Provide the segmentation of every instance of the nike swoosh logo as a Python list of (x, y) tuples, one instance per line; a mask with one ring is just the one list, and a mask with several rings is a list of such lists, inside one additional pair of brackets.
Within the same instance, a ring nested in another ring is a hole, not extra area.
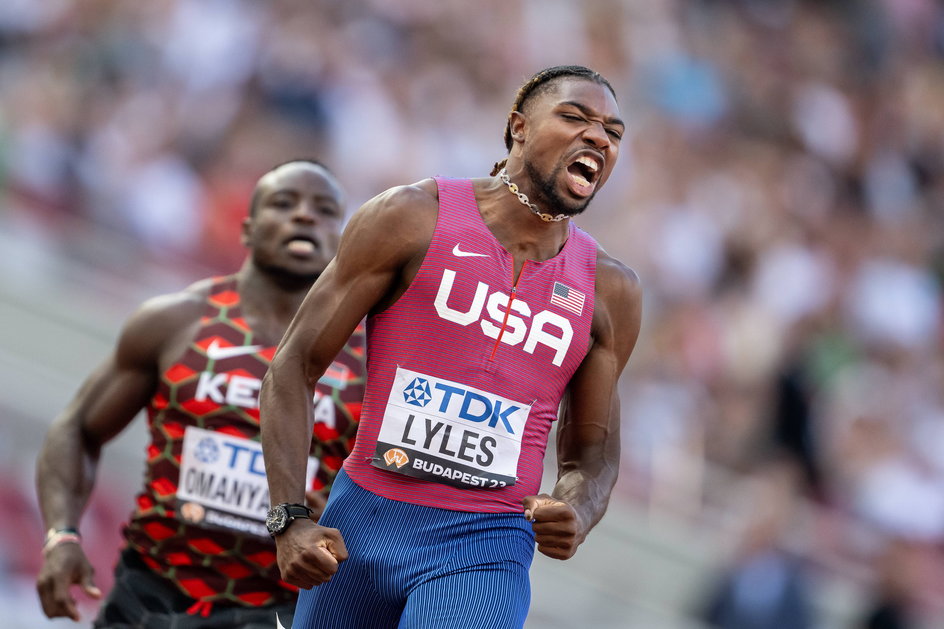
[(255, 353), (264, 348), (260, 345), (244, 346), (235, 346), (221, 347), (218, 341), (214, 340), (206, 349), (207, 357), (213, 360), (220, 360)]
[(458, 242), (452, 251), (453, 255), (460, 257), (489, 257), (488, 254), (461, 251)]

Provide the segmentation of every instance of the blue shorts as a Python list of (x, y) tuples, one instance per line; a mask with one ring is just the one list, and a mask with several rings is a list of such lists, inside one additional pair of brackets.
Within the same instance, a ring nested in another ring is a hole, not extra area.
[(530, 603), (529, 569), (534, 555), (534, 534), (523, 514), (492, 514), (468, 513), (420, 506), (379, 497), (355, 484), (342, 469), (334, 483), (320, 524), (341, 530), (349, 556), (329, 582), (300, 593), (292, 629), (514, 629), (523, 627)]

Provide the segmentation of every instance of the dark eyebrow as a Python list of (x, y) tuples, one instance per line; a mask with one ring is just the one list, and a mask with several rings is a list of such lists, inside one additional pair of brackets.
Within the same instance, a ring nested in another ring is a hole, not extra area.
[[(563, 101), (558, 105), (565, 106), (571, 106), (581, 111), (585, 116), (592, 117), (596, 116), (596, 112), (579, 102), (575, 101)], [(621, 119), (613, 117), (603, 118), (604, 124), (615, 125), (625, 128), (625, 124)]]

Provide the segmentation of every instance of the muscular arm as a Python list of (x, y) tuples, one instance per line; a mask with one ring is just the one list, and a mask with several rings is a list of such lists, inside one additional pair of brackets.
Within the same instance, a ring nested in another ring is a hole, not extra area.
[(565, 559), (573, 555), (588, 533), (604, 514), (617, 478), (620, 454), (620, 410), (618, 394), (618, 379), (636, 343), (641, 321), (641, 291), (638, 280), (632, 271), (610, 258), (604, 258), (598, 266), (597, 297), (593, 325), (593, 345), (572, 379), (563, 402), (557, 440), (558, 478), (550, 499), (525, 502), (526, 513), (529, 506), (540, 551), (551, 557)]
[[(153, 394), (157, 383), (159, 354), (170, 333), (186, 314), (182, 295), (154, 299), (143, 305), (127, 322), (111, 355), (85, 381), (71, 402), (50, 426), (37, 461), (37, 491), (42, 515), (47, 529), (76, 528), (93, 489), (101, 448), (128, 425)], [(61, 544), (47, 553), (37, 584), (44, 610), (49, 617), (69, 616), (77, 620), (78, 616), (68, 589), (71, 584), (83, 584), (91, 593), (91, 568), (80, 548), (73, 544)]]
[[(310, 446), (313, 418), (311, 402), (314, 386), (357, 325), (369, 312), (381, 309), (402, 294), (423, 257), (435, 224), (436, 204), (434, 182), (393, 189), (368, 202), (353, 217), (345, 231), (337, 255), (309, 292), (285, 334), (263, 382), (260, 396), (261, 436), (271, 503), (303, 503), (306, 462)], [(276, 539), (282, 576), (289, 583), (308, 588), (326, 581), (346, 555), (340, 536), (310, 522), (297, 522)]]

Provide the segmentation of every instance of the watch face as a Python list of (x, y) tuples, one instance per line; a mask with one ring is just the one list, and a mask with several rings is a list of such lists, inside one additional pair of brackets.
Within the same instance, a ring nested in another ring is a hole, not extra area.
[(284, 529), (288, 522), (288, 513), (284, 506), (278, 505), (268, 511), (266, 518), (266, 527), (270, 534), (274, 535), (279, 533)]

